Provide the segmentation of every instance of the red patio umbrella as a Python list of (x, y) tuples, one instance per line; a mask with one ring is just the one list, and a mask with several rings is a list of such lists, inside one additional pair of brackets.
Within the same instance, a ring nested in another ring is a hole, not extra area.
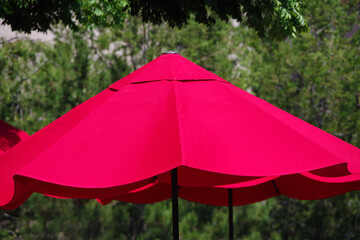
[(1, 154), (8, 150), (12, 147), (14, 146), (25, 139), (30, 136), (25, 132), (20, 130), (14, 127), (0, 119), (0, 154)]
[[(353, 146), (313, 126), (244, 91), (177, 54), (164, 54), (75, 108), (0, 157), (0, 206), (4, 209), (16, 208), (34, 192), (60, 197), (99, 198), (104, 202), (114, 198), (125, 201), (143, 203), (157, 201), (168, 198), (172, 192), (176, 202), (177, 186), (179, 186), (179, 196), (186, 199), (216, 205), (239, 205), (261, 200), (281, 194), (301, 199), (314, 199), (327, 197), (358, 189), (360, 150)], [(214, 197), (205, 197), (205, 193)]]

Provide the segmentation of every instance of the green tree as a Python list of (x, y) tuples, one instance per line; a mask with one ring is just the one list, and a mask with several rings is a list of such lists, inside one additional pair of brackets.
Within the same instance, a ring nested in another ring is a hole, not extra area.
[(177, 1), (156, 0), (148, 1), (140, 0), (90, 1), (77, 0), (73, 1), (67, 0), (63, 1), (47, 0), (20, 0), (18, 1), (6, 0), (1, 1), (0, 16), (3, 20), (3, 24), (9, 24), (14, 31), (23, 31), (28, 33), (33, 30), (42, 31), (44, 32), (51, 29), (51, 25), (61, 23), (75, 30), (79, 29), (78, 23), (88, 27), (104, 26), (102, 27), (114, 26), (116, 27), (121, 26), (128, 13), (135, 16), (140, 15), (143, 21), (155, 24), (160, 24), (165, 21), (172, 27), (176, 26), (180, 28), (184, 25), (188, 23), (191, 15), (195, 15), (195, 22), (202, 23), (208, 25), (216, 23), (216, 19), (227, 21), (231, 18), (235, 19), (239, 22), (243, 21), (249, 27), (255, 29), (259, 36), (263, 38), (268, 37), (272, 39), (281, 40), (289, 36), (295, 36), (299, 33), (306, 31), (307, 27), (303, 17), (300, 13), (303, 4), (302, 0), (280, 0), (250, 1), (230, 0), (225, 2), (220, 0), (206, 1), (197, 0), (193, 1), (175, 0)]

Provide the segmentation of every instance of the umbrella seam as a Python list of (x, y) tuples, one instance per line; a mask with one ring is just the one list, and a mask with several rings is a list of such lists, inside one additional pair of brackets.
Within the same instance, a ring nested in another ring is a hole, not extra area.
[(179, 110), (179, 99), (177, 90), (175, 82), (175, 80), (172, 84), (173, 86), (175, 98), (175, 105), (177, 117), (178, 131), (179, 136), (180, 154), (181, 164), (184, 164), (183, 152), (183, 148), (181, 132), (182, 132), (181, 129)]
[[(188, 82), (201, 81), (205, 82), (210, 81), (216, 81), (227, 84), (232, 84), (229, 82), (224, 82), (214, 78), (214, 79), (175, 79), (171, 79), (166, 78), (162, 79), (146, 80), (142, 81), (134, 82), (127, 83), (129, 82), (125, 82), (121, 85), (119, 84), (115, 85), (115, 83), (109, 86), (108, 87), (109, 90), (113, 91), (117, 91), (121, 89), (123, 87), (127, 85), (134, 84), (143, 84), (155, 82), (164, 81), (171, 81), (176, 82), (174, 81), (184, 82)], [(119, 81), (121, 81), (120, 79)]]
[[(208, 78), (188, 79), (184, 79), (166, 78), (160, 78), (162, 79), (157, 79), (149, 80), (139, 81), (128, 83), (126, 84), (140, 84), (149, 82), (166, 81), (175, 81), (186, 82), (203, 81), (216, 81), (223, 82), (219, 80), (214, 78)], [(223, 83), (225, 83), (224, 81)]]

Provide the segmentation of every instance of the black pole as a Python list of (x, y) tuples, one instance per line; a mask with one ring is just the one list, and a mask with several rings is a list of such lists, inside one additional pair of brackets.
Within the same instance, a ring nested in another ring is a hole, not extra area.
[(229, 240), (233, 240), (234, 239), (233, 224), (233, 189), (229, 188), (228, 191), (228, 206), (229, 228)]
[(171, 175), (172, 193), (172, 208), (173, 226), (173, 240), (179, 240), (179, 233), (178, 214), (178, 195), (177, 176), (177, 170), (176, 168), (172, 170), (171, 171)]

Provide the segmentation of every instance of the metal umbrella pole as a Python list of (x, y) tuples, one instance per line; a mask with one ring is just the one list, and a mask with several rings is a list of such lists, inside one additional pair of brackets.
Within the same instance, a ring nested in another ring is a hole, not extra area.
[(171, 176), (172, 194), (172, 211), (173, 229), (173, 240), (179, 240), (179, 232), (178, 213), (178, 195), (177, 176), (177, 168), (171, 170)]
[(233, 240), (234, 239), (233, 222), (233, 189), (228, 189), (228, 209), (229, 225), (229, 240)]

